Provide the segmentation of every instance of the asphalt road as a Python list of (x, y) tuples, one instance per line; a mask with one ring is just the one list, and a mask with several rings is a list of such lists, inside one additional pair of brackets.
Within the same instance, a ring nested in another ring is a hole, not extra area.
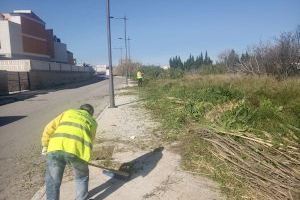
[[(21, 168), (19, 162), (21, 156), (32, 153), (33, 147), (40, 147), (41, 134), (46, 124), (56, 116), (68, 108), (77, 108), (84, 103), (89, 103), (93, 105), (95, 109), (95, 116), (96, 118), (108, 104), (109, 100), (108, 91), (108, 80), (102, 80), (102, 81), (82, 86), (75, 86), (71, 89), (49, 90), (40, 91), (30, 98), (0, 106), (0, 178), (0, 199), (11, 199), (9, 193), (10, 191), (8, 187), (13, 187), (14, 181), (19, 175)], [(114, 82), (116, 89), (122, 86), (125, 81), (123, 78), (115, 77)]]

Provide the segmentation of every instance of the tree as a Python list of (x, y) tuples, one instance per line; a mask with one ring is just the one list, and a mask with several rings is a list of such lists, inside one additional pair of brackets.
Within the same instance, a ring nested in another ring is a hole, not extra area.
[(250, 57), (247, 51), (246, 51), (245, 55), (243, 52), (240, 59), (242, 62), (246, 62), (249, 61)]
[(183, 68), (183, 64), (180, 57), (178, 56), (173, 57), (175, 58), (170, 58), (169, 62), (170, 68), (177, 69), (179, 69), (183, 70), (184, 66)]
[(195, 68), (194, 64), (195, 66), (195, 60), (193, 55), (192, 57), (191, 53), (189, 57), (184, 63), (184, 69), (188, 71), (194, 68)]
[(298, 32), (294, 33), (290, 32), (287, 33), (285, 33), (281, 34), (279, 38), (277, 38), (277, 44), (274, 49), (276, 49), (278, 54), (278, 58), (277, 62), (279, 63), (280, 67), (279, 72), (281, 75), (288, 76), (297, 72), (297, 68), (296, 63), (300, 62), (299, 58), (300, 48), (298, 41), (299, 43), (299, 38), (297, 39)]
[[(295, 32), (289, 32), (283, 33), (272, 42), (260, 43), (247, 50), (246, 54), (242, 54), (239, 62), (234, 65), (236, 66), (235, 70), (243, 72), (249, 74), (258, 74), (258, 75), (266, 73), (267, 74), (274, 75), (278, 78), (285, 78), (300, 73), (300, 71), (298, 68), (300, 65), (300, 26), (298, 26)], [(230, 53), (226, 56), (222, 55), (223, 60), (225, 60), (228, 67), (233, 64), (230, 61)]]
[(200, 62), (202, 66), (204, 63), (203, 55), (201, 51), (200, 58)]
[(202, 64), (201, 57), (199, 56), (197, 56), (195, 60), (195, 69), (199, 69), (200, 68)]
[(204, 64), (207, 65), (208, 63), (208, 59), (207, 50), (205, 53)]
[(205, 65), (211, 65), (212, 63), (212, 61), (208, 55), (207, 50), (205, 53), (205, 57), (203, 63)]
[(295, 37), (298, 44), (299, 46), (300, 44), (300, 25), (298, 25), (295, 32)]
[(222, 52), (219, 56), (219, 62), (222, 64), (224, 64), (229, 72), (237, 72), (238, 70), (239, 58), (238, 54), (233, 50), (235, 49), (230, 49), (232, 50), (226, 50)]

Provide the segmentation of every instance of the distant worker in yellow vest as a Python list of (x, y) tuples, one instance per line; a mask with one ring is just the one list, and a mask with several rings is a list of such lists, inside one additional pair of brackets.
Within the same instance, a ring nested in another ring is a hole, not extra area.
[(46, 184), (46, 190), (47, 200), (58, 200), (60, 193), (60, 187), (64, 171), (66, 164), (70, 164), (74, 171), (76, 187), (76, 200), (86, 200), (88, 197), (88, 187), (89, 175), (88, 162), (90, 162), (93, 143), (95, 136), (97, 127), (97, 123), (93, 117), (94, 109), (90, 104), (84, 104), (78, 109), (71, 109), (64, 112), (51, 121), (45, 128), (42, 137), (42, 154), (47, 155)]
[(139, 70), (138, 69), (137, 74), (138, 85), (140, 88), (143, 84), (143, 79), (144, 73)]

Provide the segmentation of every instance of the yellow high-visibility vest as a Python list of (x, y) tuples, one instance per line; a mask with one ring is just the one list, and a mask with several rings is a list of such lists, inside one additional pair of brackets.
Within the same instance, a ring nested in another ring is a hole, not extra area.
[(137, 79), (142, 79), (143, 77), (141, 72), (139, 70), (137, 73)]
[(95, 137), (95, 135), (97, 124), (93, 117), (86, 111), (82, 110), (77, 110), (73, 109), (67, 111), (63, 113), (55, 130), (53, 134), (50, 135), (49, 139), (48, 148), (48, 152), (59, 151), (63, 151), (72, 154), (85, 161), (89, 162), (91, 158), (92, 146), (93, 141)]

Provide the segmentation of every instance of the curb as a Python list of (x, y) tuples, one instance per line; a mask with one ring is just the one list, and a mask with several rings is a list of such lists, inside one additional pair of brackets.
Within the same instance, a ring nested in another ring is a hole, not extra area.
[(97, 117), (96, 120), (97, 121), (101, 118), (104, 112), (104, 111), (108, 109), (109, 105), (106, 105), (105, 107)]

